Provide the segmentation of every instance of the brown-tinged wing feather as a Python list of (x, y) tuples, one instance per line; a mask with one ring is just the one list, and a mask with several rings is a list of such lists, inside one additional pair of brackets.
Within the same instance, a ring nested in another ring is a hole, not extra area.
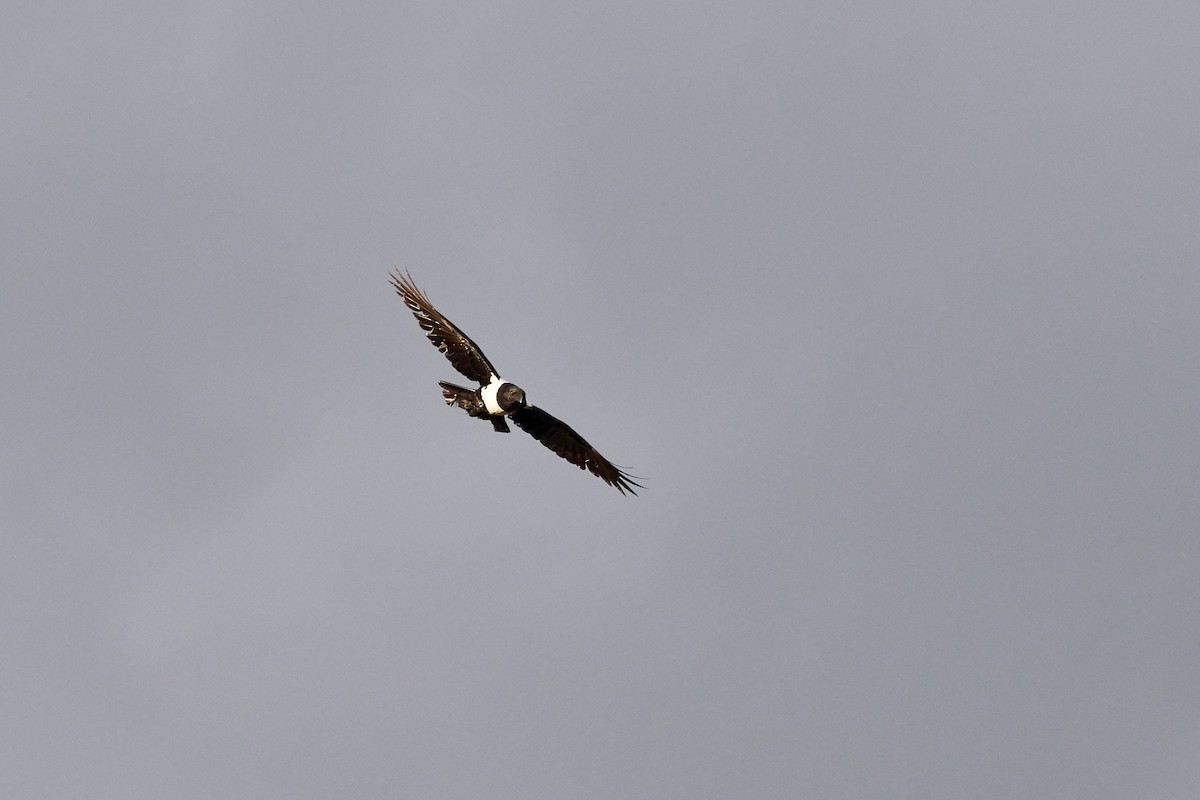
[(587, 441), (568, 425), (535, 406), (526, 406), (510, 413), (510, 417), (515, 424), (558, 455), (573, 464), (589, 471), (617, 489), (623, 494), (627, 491), (636, 495), (633, 487), (644, 488), (629, 475), (604, 458)]
[(431, 342), (445, 355), (456, 370), (468, 378), (484, 386), (499, 376), (496, 370), (477, 345), (445, 316), (438, 312), (416, 286), (408, 273), (401, 276), (398, 272), (390, 276), (392, 285), (405, 304), (411, 311)]

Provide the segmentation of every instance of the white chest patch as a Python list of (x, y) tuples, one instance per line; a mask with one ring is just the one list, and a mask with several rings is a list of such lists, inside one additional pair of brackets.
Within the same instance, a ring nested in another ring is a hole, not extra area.
[(498, 403), (497, 398), (497, 393), (501, 386), (508, 382), (498, 377), (494, 377), (493, 381), (481, 389), (481, 395), (488, 413), (494, 415), (501, 415), (505, 413)]

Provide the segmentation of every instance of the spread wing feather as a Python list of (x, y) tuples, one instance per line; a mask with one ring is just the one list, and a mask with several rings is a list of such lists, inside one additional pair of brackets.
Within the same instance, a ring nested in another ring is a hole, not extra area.
[(511, 412), (510, 417), (515, 424), (558, 455), (573, 464), (590, 472), (616, 488), (623, 494), (627, 491), (636, 495), (633, 487), (644, 488), (629, 475), (603, 457), (587, 441), (568, 425), (535, 406), (526, 406)]
[(498, 373), (477, 345), (445, 316), (438, 312), (416, 286), (408, 274), (401, 275), (397, 272), (391, 276), (391, 281), (397, 293), (411, 311), (431, 342), (445, 355), (456, 370), (468, 378), (482, 385), (487, 385), (498, 378)]

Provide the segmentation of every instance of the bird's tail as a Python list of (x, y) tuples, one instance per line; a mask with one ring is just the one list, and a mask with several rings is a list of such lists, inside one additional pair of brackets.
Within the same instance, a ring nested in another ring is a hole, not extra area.
[(445, 401), (448, 405), (461, 407), (470, 416), (490, 420), (497, 432), (510, 432), (503, 416), (493, 416), (488, 413), (479, 391), (463, 387), (443, 381), (439, 381)]
[(456, 406), (464, 409), (470, 416), (480, 416), (485, 410), (483, 402), (477, 391), (439, 380), (445, 402), (449, 405)]

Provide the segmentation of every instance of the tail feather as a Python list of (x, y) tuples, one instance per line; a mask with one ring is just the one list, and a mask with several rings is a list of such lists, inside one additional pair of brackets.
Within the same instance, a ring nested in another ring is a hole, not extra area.
[(471, 417), (486, 419), (490, 421), (497, 432), (508, 433), (509, 429), (503, 416), (492, 416), (488, 412), (478, 390), (471, 389), (443, 381), (439, 381), (445, 401), (448, 405), (460, 407)]
[(463, 387), (447, 382), (439, 381), (445, 401), (448, 405), (457, 406), (463, 409), (472, 417), (486, 416), (486, 409), (482, 400), (477, 391)]

